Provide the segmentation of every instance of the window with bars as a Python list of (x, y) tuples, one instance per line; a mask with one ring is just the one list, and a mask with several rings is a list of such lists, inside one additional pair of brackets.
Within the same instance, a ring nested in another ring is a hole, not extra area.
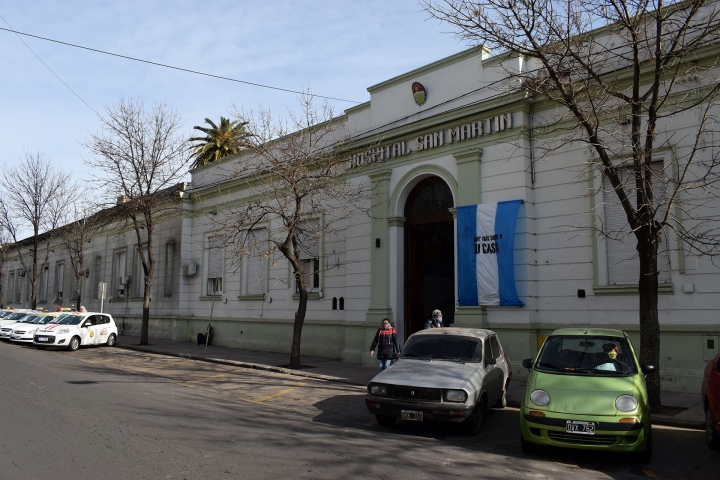
[(207, 267), (206, 272), (206, 295), (210, 296), (215, 295), (221, 295), (223, 291), (223, 249), (222, 238), (218, 236), (214, 236), (207, 239), (206, 258), (206, 263)]
[(246, 241), (246, 247), (249, 253), (245, 258), (247, 263), (245, 275), (245, 294), (250, 295), (259, 295), (264, 293), (267, 281), (267, 230), (263, 229), (259, 229), (249, 232)]
[(6, 299), (8, 303), (14, 303), (14, 298), (15, 276), (15, 272), (10, 272), (8, 276), (7, 289), (8, 289)]
[[(607, 248), (607, 258), (608, 284), (635, 284), (639, 283), (640, 267), (636, 248), (637, 241), (628, 223), (626, 215), (608, 177), (604, 175), (603, 180), (604, 212), (604, 231), (609, 237), (606, 242)], [(651, 168), (653, 176), (653, 194), (656, 207), (664, 198), (666, 183), (662, 162), (654, 162)], [(664, 235), (658, 254), (658, 279), (660, 283), (671, 281), (670, 261), (668, 255), (666, 239)], [(620, 176), (626, 192), (631, 201), (635, 203), (636, 191), (633, 171), (629, 168), (619, 170)], [(655, 217), (658, 218), (665, 214), (662, 205)]]
[(41, 274), (39, 289), (39, 293), (38, 297), (40, 302), (47, 302), (47, 298), (49, 279), (49, 266), (45, 265)]
[(113, 262), (113, 282), (115, 295), (115, 298), (123, 298), (126, 293), (126, 259), (127, 255), (125, 250), (115, 252)]

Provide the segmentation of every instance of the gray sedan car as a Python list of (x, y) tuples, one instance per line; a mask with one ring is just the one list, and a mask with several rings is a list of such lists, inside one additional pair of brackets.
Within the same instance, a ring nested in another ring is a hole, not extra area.
[(397, 418), (412, 421), (446, 421), (459, 423), (471, 436), (479, 433), (483, 416), (490, 406), (505, 407), (507, 400), (507, 388), (511, 375), (511, 367), (497, 336), (493, 331), (481, 329), (438, 328), (424, 330), (411, 336), (404, 346), (402, 356), (394, 365), (375, 376), (367, 386), (366, 404), (371, 414), (375, 414), (379, 424), (388, 427), (393, 425)]

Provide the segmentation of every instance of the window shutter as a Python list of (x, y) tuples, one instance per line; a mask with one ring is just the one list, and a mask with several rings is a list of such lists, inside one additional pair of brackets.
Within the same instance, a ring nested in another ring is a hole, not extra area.
[(222, 239), (219, 237), (210, 237), (208, 240), (208, 278), (222, 278), (223, 268), (223, 254)]
[(256, 295), (264, 293), (265, 289), (266, 264), (266, 260), (264, 256), (267, 246), (267, 230), (254, 230), (249, 233), (246, 241), (246, 245), (249, 251), (248, 257), (246, 257), (248, 262), (246, 276), (247, 288), (246, 290), (248, 295)]
[[(604, 231), (610, 236), (607, 240), (607, 260), (608, 284), (638, 284), (640, 272), (639, 261), (636, 248), (637, 240), (630, 228), (624, 211), (609, 179), (604, 175), (603, 182), (605, 220)], [(667, 252), (667, 239), (664, 235), (658, 254), (659, 283), (671, 281), (669, 258)], [(656, 203), (664, 198), (665, 186), (663, 179), (663, 166), (660, 161), (652, 164), (653, 178), (653, 191)], [(621, 172), (621, 180), (624, 184), (629, 198), (634, 201), (636, 194), (632, 172), (630, 169), (625, 169)], [(665, 209), (661, 208), (656, 215), (656, 219), (663, 215)], [(623, 240), (614, 240), (616, 238)]]

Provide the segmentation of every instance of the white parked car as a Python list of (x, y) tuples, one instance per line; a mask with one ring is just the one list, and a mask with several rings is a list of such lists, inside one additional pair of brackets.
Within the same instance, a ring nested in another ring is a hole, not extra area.
[[(13, 329), (18, 326), (23, 326), (29, 324), (38, 317), (42, 313), (19, 313), (17, 318), (0, 326), (0, 340), (9, 340)], [(11, 316), (12, 318), (16, 316)]]
[(392, 426), (397, 418), (413, 421), (443, 421), (460, 423), (464, 430), (473, 435), (479, 434), (484, 413), (492, 406), (505, 407), (507, 400), (507, 388), (511, 375), (511, 365), (494, 331), (480, 329), (454, 328), (433, 328), (420, 331), (409, 337), (403, 349), (401, 358), (392, 366), (382, 371), (371, 380), (367, 389), (366, 405), (381, 426)]
[(61, 318), (68, 315), (67, 314), (58, 312), (52, 312), (39, 315), (29, 322), (16, 324), (13, 326), (8, 339), (13, 342), (24, 343), (32, 343), (35, 331), (45, 325), (56, 323)]
[(14, 323), (15, 323), (27, 316), (31, 312), (22, 310), (24, 311), (17, 311), (9, 312), (2, 318), (0, 318), (0, 327)]
[(39, 349), (43, 349), (47, 347), (60, 347), (75, 351), (81, 346), (92, 345), (98, 345), (115, 346), (118, 331), (115, 323), (111, 315), (103, 313), (83, 313), (73, 312), (54, 323), (36, 330), (32, 343)]

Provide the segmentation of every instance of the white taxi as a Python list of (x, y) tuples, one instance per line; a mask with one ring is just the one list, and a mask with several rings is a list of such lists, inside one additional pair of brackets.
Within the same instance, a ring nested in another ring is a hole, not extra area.
[(68, 315), (60, 312), (48, 312), (39, 315), (29, 322), (13, 325), (8, 339), (13, 342), (26, 343), (32, 343), (35, 331), (45, 325), (56, 323), (61, 318)]
[(0, 326), (0, 340), (9, 340), (13, 329), (18, 326), (23, 326), (29, 324), (39, 316), (43, 314), (37, 312), (32, 313), (18, 313), (19, 317), (15, 319), (15, 315), (11, 316), (12, 321)]
[(77, 312), (72, 312), (55, 323), (47, 325), (36, 330), (33, 339), (33, 343), (39, 350), (48, 347), (61, 347), (73, 351), (77, 350), (80, 346), (93, 345), (99, 345), (114, 346), (116, 341), (118, 331), (115, 323), (111, 315), (103, 313)]

